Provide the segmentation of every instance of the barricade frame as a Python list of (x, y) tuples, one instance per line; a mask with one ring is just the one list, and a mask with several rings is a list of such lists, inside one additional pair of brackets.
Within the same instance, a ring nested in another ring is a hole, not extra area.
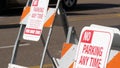
[[(74, 27), (69, 27), (66, 16), (65, 12), (61, 7), (60, 0), (58, 0), (58, 1), (55, 8), (56, 15), (54, 16), (61, 19), (61, 23), (59, 24), (63, 24), (59, 26), (62, 26), (64, 29), (65, 35), (67, 39), (66, 43), (67, 42), (72, 42), (70, 41), (74, 39), (73, 38), (77, 37), (73, 35), (76, 35), (76, 33), (74, 29)], [(41, 39), (44, 46), (44, 48), (41, 60), (40, 68), (43, 68), (43, 65), (46, 52), (47, 54), (51, 60), (54, 66), (54, 68), (56, 68), (56, 65), (53, 59), (53, 58), (49, 52), (47, 48), (48, 46), (51, 35), (52, 34), (53, 26), (57, 24), (54, 24), (55, 21), (56, 23), (56, 18), (53, 22), (52, 26), (50, 27), (48, 28), (50, 28), (48, 34), (47, 40), (45, 42), (43, 35), (41, 35), (41, 38), (39, 39)], [(20, 27), (18, 33), (14, 46), (11, 59), (10, 64), (15, 64), (17, 55), (18, 48), (22, 37), (23, 35), (23, 33), (27, 23), (20, 23)], [(31, 0), (28, 0), (24, 9), (25, 9), (25, 8), (30, 6), (32, 2)], [(76, 41), (76, 40), (77, 39), (73, 40)], [(74, 43), (76, 43), (75, 41)]]

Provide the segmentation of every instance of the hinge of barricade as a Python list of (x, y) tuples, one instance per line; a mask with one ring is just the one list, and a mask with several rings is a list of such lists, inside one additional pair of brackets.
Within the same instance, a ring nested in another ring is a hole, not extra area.
[[(76, 37), (77, 36), (73, 36), (76, 35), (75, 31), (72, 27), (70, 30), (70, 28), (68, 29), (69, 26), (67, 22), (65, 11), (63, 11), (60, 4), (60, 0), (58, 0), (55, 8), (47, 8), (47, 12), (44, 13), (46, 14), (42, 23), (44, 22), (43, 27), (51, 28), (49, 30), (48, 36), (46, 41), (45, 41), (43, 36), (41, 32), (41, 36), (42, 37), (37, 38), (38, 41), (39, 39), (40, 38), (41, 38), (42, 41), (44, 46), (44, 49), (41, 60), (40, 68), (44, 67), (43, 66), (45, 54), (47, 53), (47, 54), (51, 60), (55, 68), (56, 68), (55, 62), (54, 61), (49, 52), (47, 48), (49, 41), (52, 31), (53, 25), (62, 26), (64, 28), (65, 36), (67, 37), (67, 41), (70, 41), (70, 43), (72, 39)], [(34, 5), (38, 4), (38, 2), (37, 2), (38, 0), (28, 0), (26, 5), (23, 10), (23, 12), (21, 16), (20, 23), (20, 27), (19, 32), (17, 38), (15, 42), (15, 46), (14, 46), (12, 55), (11, 59), (11, 63), (10, 61), (8, 68), (28, 68), (23, 66), (17, 65), (15, 64), (17, 55), (17, 53), (20, 41), (21, 41), (22, 35), (23, 37), (23, 38), (28, 40), (30, 39), (31, 41), (31, 39), (31, 38), (27, 38), (30, 37), (32, 35), (40, 36), (41, 29), (40, 31), (38, 26), (38, 29), (36, 29), (37, 27), (36, 28), (32, 27), (31, 29), (31, 24), (32, 24), (29, 20), (33, 18), (30, 18), (32, 12), (30, 11), (33, 10), (34, 7), (31, 8), (31, 4), (34, 3), (31, 1), (36, 1)], [(36, 17), (36, 14), (33, 14), (33, 17)], [(76, 38), (74, 41), (71, 42), (77, 43), (75, 42), (76, 40)], [(35, 37), (34, 39), (32, 39), (34, 41), (36, 41)], [(68, 35), (71, 34), (72, 34), (72, 36)], [(42, 10), (43, 9), (39, 10), (42, 11)], [(30, 23), (30, 24), (28, 23), (29, 21)], [(39, 21), (41, 20), (36, 20)], [(58, 21), (59, 19), (59, 23)], [(69, 40), (68, 38), (69, 36)], [(39, 16), (39, 13), (38, 14)], [(25, 36), (26, 35), (28, 36)]]

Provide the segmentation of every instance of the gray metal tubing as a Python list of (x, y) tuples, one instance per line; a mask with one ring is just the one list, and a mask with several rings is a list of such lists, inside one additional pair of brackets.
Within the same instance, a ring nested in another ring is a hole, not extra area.
[(52, 26), (49, 30), (48, 36), (46, 42), (43, 53), (41, 61), (40, 68), (44, 67), (43, 66), (44, 61), (47, 48), (51, 35), (52, 31)]
[(15, 62), (15, 61), (17, 54), (19, 43), (21, 38), (23, 34), (23, 31), (25, 26), (21, 24), (17, 38), (15, 42), (15, 44), (13, 50), (11, 61), (10, 63), (14, 64)]
[[(17, 38), (15, 42), (15, 46), (14, 46), (12, 55), (11, 60), (10, 64), (11, 63), (15, 63), (16, 55), (17, 57), (17, 52), (19, 44), (21, 37), (23, 34), (23, 33), (25, 26), (24, 24), (21, 24), (20, 27)], [(31, 1), (29, 0), (28, 0), (26, 4), (26, 6), (30, 6), (29, 5)]]
[[(52, 56), (50, 54), (48, 49), (46, 49), (46, 52), (47, 54), (51, 60), (54, 66), (55, 68), (56, 66), (56, 65), (54, 61)], [(44, 47), (45, 45), (45, 41), (43, 35), (41, 35), (41, 39), (43, 43)]]
[(73, 27), (69, 27), (68, 31), (67, 40), (66, 38), (66, 43), (70, 43), (72, 32)]
[[(44, 49), (41, 61), (40, 68), (44, 67), (43, 66), (45, 55), (47, 52), (48, 54), (49, 55), (50, 55), (47, 49), (47, 48), (50, 38), (52, 31), (52, 26), (49, 31), (48, 35)], [(60, 2), (60, 0), (58, 0), (57, 3), (55, 10), (56, 9), (57, 12)], [(55, 65), (53, 60), (51, 56), (49, 56), (51, 59), (55, 67), (57, 66)]]
[(69, 43), (78, 44), (78, 38), (75, 30), (74, 27), (69, 27), (68, 32), (66, 43)]

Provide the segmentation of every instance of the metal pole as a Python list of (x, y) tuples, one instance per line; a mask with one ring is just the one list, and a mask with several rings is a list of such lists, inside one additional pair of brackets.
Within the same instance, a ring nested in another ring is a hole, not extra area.
[[(47, 51), (48, 56), (50, 57), (52, 61), (54, 66), (56, 67), (56, 65), (55, 65), (53, 60), (48, 51), (47, 48), (50, 38), (52, 31), (52, 26), (49, 30), (48, 36), (46, 41), (43, 53), (41, 61), (40, 68), (44, 67), (43, 66), (45, 55)], [(57, 12), (60, 2), (60, 0), (58, 0), (56, 6), (55, 10), (56, 9)]]
[(51, 35), (52, 31), (52, 26), (49, 30), (48, 36), (46, 42), (43, 53), (41, 61), (40, 68), (44, 67), (43, 66), (45, 56), (47, 48)]
[[(46, 52), (49, 57), (51, 60), (55, 68), (56, 68), (55, 62), (54, 61), (51, 55), (50, 54), (48, 49), (46, 49)], [(45, 45), (45, 41), (43, 35), (41, 35), (41, 39), (43, 43), (43, 45)]]
[[(17, 38), (15, 42), (15, 46), (14, 46), (12, 55), (11, 60), (10, 64), (11, 63), (15, 63), (16, 55), (17, 57), (17, 52), (20, 40), (20, 39), (23, 34), (23, 30), (24, 32), (25, 25), (21, 24), (20, 27)], [(26, 4), (26, 6), (30, 6), (28, 5), (32, 3), (30, 2), (32, 1), (28, 0)]]
[(15, 45), (13, 49), (12, 58), (11, 59), (11, 63), (15, 63), (15, 61), (17, 54), (19, 44), (21, 36), (22, 36), (24, 28), (24, 26), (25, 25), (21, 24), (18, 35), (16, 40)]

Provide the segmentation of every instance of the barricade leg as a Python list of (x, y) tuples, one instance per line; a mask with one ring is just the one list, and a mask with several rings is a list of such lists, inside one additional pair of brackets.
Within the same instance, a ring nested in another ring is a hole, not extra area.
[(80, 38), (78, 38), (75, 30), (74, 27), (69, 27), (68, 30), (67, 38), (66, 43), (69, 43), (78, 44), (78, 39)]
[[(57, 16), (59, 16), (60, 19), (61, 19), (61, 23), (64, 29), (64, 31), (67, 38), (68, 28), (69, 27), (67, 23), (67, 20), (64, 11), (62, 10), (62, 8), (60, 8), (60, 4), (59, 4), (60, 3), (60, 0), (58, 0), (57, 5), (56, 5), (56, 14), (57, 14)], [(41, 60), (40, 68), (42, 68), (43, 67), (44, 60), (46, 53), (47, 53), (51, 60), (51, 59), (55, 68), (56, 68), (56, 65), (47, 48), (49, 43), (49, 40), (52, 32), (52, 29), (53, 27), (50, 27), (48, 35), (46, 42), (45, 41), (43, 41), (45, 44), (44, 44), (45, 46), (44, 46), (44, 51), (43, 50), (42, 59)], [(60, 14), (57, 13), (57, 11), (59, 11)], [(60, 8), (60, 10), (58, 10)], [(43, 39), (43, 38), (41, 37)], [(55, 21), (54, 21), (55, 22)]]
[(13, 65), (15, 62), (15, 61), (17, 54), (18, 48), (20, 41), (21, 37), (22, 37), (25, 26), (26, 25), (21, 24), (20, 27), (18, 35), (15, 43), (12, 55), (11, 62)]
[(43, 53), (41, 61), (40, 68), (44, 67), (43, 66), (45, 56), (47, 49), (48, 44), (51, 36), (52, 30), (52, 26), (49, 30), (48, 36), (46, 41)]
[[(58, 8), (56, 15), (57, 13), (56, 17), (54, 26), (55, 25), (59, 25), (62, 26), (64, 30), (66, 38), (67, 36), (69, 26), (68, 23), (66, 16), (67, 17), (65, 12), (63, 8), (62, 9), (60, 5), (59, 8), (59, 10)], [(59, 21), (59, 24), (58, 23)]]
[[(48, 48), (47, 50), (46, 48), (46, 53), (51, 60), (54, 66), (56, 67), (55, 63), (53, 59), (53, 58), (49, 52)], [(44, 39), (43, 35), (41, 35), (41, 39), (44, 46), (45, 48), (46, 43)], [(41, 61), (43, 62), (43, 60)], [(43, 63), (41, 64), (43, 65)]]

